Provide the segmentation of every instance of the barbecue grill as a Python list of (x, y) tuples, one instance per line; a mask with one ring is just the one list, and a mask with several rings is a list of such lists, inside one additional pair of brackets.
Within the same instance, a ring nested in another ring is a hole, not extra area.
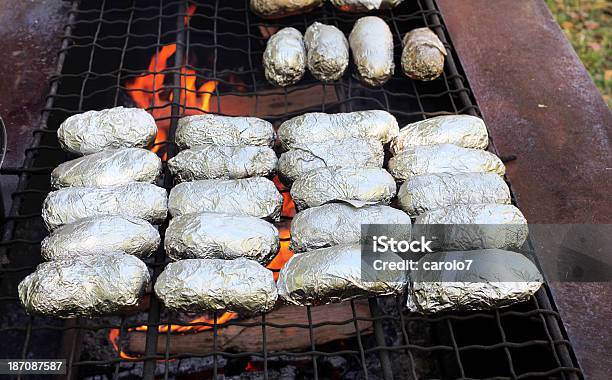
[[(436, 32), (449, 52), (443, 76), (429, 83), (408, 80), (399, 70), (384, 87), (364, 88), (350, 68), (338, 83), (322, 84), (307, 74), (300, 83), (285, 89), (274, 89), (265, 80), (261, 61), (267, 35), (280, 27), (291, 26), (303, 31), (314, 21), (332, 24), (348, 34), (358, 15), (341, 13), (329, 4), (306, 14), (273, 21), (261, 20), (250, 11), (248, 1), (211, 2), (186, 0), (139, 1), (104, 0), (72, 3), (59, 53), (57, 73), (50, 78), (50, 89), (40, 127), (36, 128), (22, 168), (3, 168), (0, 174), (20, 177), (10, 213), (3, 221), (0, 249), (0, 335), (6, 343), (0, 350), (4, 358), (67, 358), (67, 378), (167, 378), (252, 376), (258, 378), (327, 378), (442, 379), (486, 378), (509, 379), (538, 378), (572, 379), (583, 378), (546, 285), (529, 302), (509, 308), (487, 312), (453, 313), (428, 318), (406, 312), (403, 297), (382, 297), (344, 303), (348, 318), (318, 320), (316, 307), (299, 307), (300, 321), (278, 320), (267, 314), (246, 319), (217, 313), (205, 319), (186, 319), (166, 311), (155, 297), (150, 295), (142, 308), (133, 313), (102, 318), (66, 320), (26, 316), (16, 296), (17, 283), (40, 263), (40, 243), (46, 233), (40, 214), (42, 202), (50, 190), (49, 175), (52, 168), (72, 157), (60, 149), (55, 131), (70, 114), (122, 105), (146, 107), (167, 134), (158, 137), (154, 149), (166, 159), (175, 155), (174, 134), (179, 117), (206, 111), (228, 115), (250, 115), (264, 118), (276, 124), (306, 112), (346, 112), (369, 109), (384, 109), (396, 116), (400, 125), (444, 114), (480, 114), (433, 0), (407, 1), (395, 9), (379, 12), (391, 28), (397, 45), (406, 31), (426, 25)], [(222, 344), (224, 331), (236, 326), (255, 333), (257, 350), (225, 349)], [(304, 332), (309, 344), (298, 349), (287, 349), (273, 340), (288, 330)], [(179, 349), (174, 342), (199, 336), (207, 333), (212, 346)], [(286, 254), (289, 225), (294, 210), (286, 202), (279, 227)], [(147, 263), (156, 277), (169, 261), (161, 248)], [(318, 344), (317, 333), (330, 328), (351, 332), (342, 338)], [(95, 343), (112, 347), (111, 355), (95, 352)], [(130, 347), (136, 334), (140, 340), (140, 351)], [(287, 189), (277, 182), (286, 200), (290, 201)], [(163, 186), (173, 186), (166, 170)], [(400, 47), (396, 46), (395, 62), (399, 62)]]

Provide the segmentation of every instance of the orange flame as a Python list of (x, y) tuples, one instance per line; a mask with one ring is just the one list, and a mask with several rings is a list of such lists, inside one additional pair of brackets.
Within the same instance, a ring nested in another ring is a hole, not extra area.
[[(268, 269), (277, 270), (281, 269), (288, 260), (295, 254), (289, 249), (290, 229), (288, 226), (280, 226), (279, 229), (280, 245), (280, 249), (277, 255), (267, 267)], [(291, 218), (295, 215), (296, 211), (294, 202), (287, 187), (283, 184), (277, 176), (274, 176), (273, 181), (277, 188), (281, 193), (283, 197), (283, 202), (281, 215), (285, 217)], [(278, 280), (278, 272), (274, 272), (274, 279)]]
[[(141, 75), (126, 83), (126, 91), (139, 108), (147, 109), (157, 121), (158, 130), (153, 151), (157, 152), (168, 137), (171, 117), (171, 105), (174, 99), (174, 90), (165, 87), (166, 73), (170, 58), (176, 54), (176, 43), (161, 47), (152, 58), (148, 66), (148, 73)], [(209, 112), (211, 98), (217, 87), (218, 81), (206, 81), (198, 87), (196, 83), (198, 79), (196, 71), (182, 66), (180, 73), (180, 83), (181, 89), (179, 102), (184, 116)], [(279, 230), (281, 240), (279, 253), (268, 266), (269, 269), (280, 269), (293, 254), (289, 249), (290, 229), (282, 226)], [(184, 326), (180, 325), (160, 325), (157, 330), (161, 334), (176, 334), (195, 333), (211, 329), (209, 325)], [(275, 177), (274, 182), (283, 195), (282, 215), (286, 217), (293, 217), (296, 212), (294, 203), (286, 187)], [(138, 359), (127, 354), (120, 349), (119, 345), (120, 329), (111, 329), (108, 338), (122, 359)], [(217, 319), (217, 325), (223, 324), (237, 317), (237, 314), (228, 312), (220, 315)], [(189, 324), (206, 323), (213, 325), (214, 319), (207, 316), (200, 316), (188, 322)], [(188, 25), (189, 21), (196, 9), (195, 5), (191, 5), (186, 12), (184, 25)], [(128, 329), (128, 331), (147, 332), (148, 326), (144, 325)], [(275, 281), (279, 273), (274, 273)], [(175, 66), (183, 63), (175, 62)]]
[[(173, 89), (165, 88), (166, 72), (170, 58), (176, 53), (177, 44), (170, 44), (162, 47), (152, 58), (148, 66), (147, 74), (140, 75), (126, 84), (126, 91), (139, 108), (147, 109), (157, 121), (158, 131), (155, 141), (154, 152), (158, 152), (162, 144), (167, 140), (171, 117), (171, 105), (174, 99)], [(217, 81), (207, 81), (197, 87), (197, 71), (187, 68), (180, 62), (175, 62), (175, 66), (181, 64), (180, 79), (182, 89), (178, 102), (183, 110), (183, 116), (209, 112), (212, 93), (216, 90)], [(196, 5), (190, 5), (187, 10), (183, 20), (187, 26), (190, 19), (196, 10)]]
[[(170, 44), (161, 48), (152, 59), (148, 67), (148, 74), (141, 75), (126, 84), (126, 90), (139, 108), (147, 109), (157, 121), (158, 130), (153, 151), (157, 152), (162, 144), (167, 140), (171, 117), (171, 105), (174, 99), (173, 91), (165, 88), (166, 71), (168, 67), (168, 61), (176, 52), (176, 44)], [(184, 116), (210, 112), (210, 102), (212, 95), (216, 89), (217, 81), (207, 81), (196, 88), (197, 74), (195, 70), (182, 67), (180, 73), (181, 90), (178, 102), (182, 107)]]
[[(175, 334), (196, 333), (212, 329), (214, 322), (215, 322), (213, 318), (208, 318), (205, 316), (200, 316), (188, 322), (189, 325), (162, 325), (158, 326), (158, 332), (161, 334)], [(137, 359), (137, 357), (131, 356), (121, 350), (119, 346), (120, 329), (111, 329), (108, 337), (115, 350), (119, 353), (120, 357), (124, 359)], [(222, 314), (217, 318), (216, 323), (217, 325), (221, 325), (237, 317), (238, 314), (227, 312)], [(148, 331), (148, 326), (143, 325), (137, 327), (128, 329), (128, 331), (137, 331), (144, 332)], [(194, 326), (190, 324), (198, 324), (200, 323), (206, 323)]]

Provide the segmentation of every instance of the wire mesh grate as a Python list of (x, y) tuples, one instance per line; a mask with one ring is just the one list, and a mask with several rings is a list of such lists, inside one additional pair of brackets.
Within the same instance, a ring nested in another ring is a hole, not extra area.
[[(167, 158), (174, 154), (173, 134), (179, 117), (204, 111), (229, 115), (255, 115), (277, 124), (295, 115), (313, 111), (344, 112), (376, 108), (393, 112), (401, 125), (437, 115), (478, 112), (439, 13), (432, 0), (406, 2), (381, 14), (392, 30), (396, 44), (395, 61), (399, 62), (401, 35), (416, 27), (429, 26), (441, 37), (450, 55), (442, 78), (424, 84), (406, 79), (399, 70), (385, 86), (373, 89), (361, 85), (350, 68), (339, 82), (324, 85), (309, 76), (287, 89), (272, 88), (264, 78), (261, 59), (268, 34), (280, 27), (293, 26), (302, 31), (314, 21), (332, 24), (348, 34), (358, 15), (341, 13), (328, 4), (307, 14), (271, 21), (262, 20), (249, 11), (248, 1), (134, 0), (73, 2), (59, 52), (58, 72), (50, 78), (50, 90), (42, 117), (22, 167), (3, 169), (2, 175), (16, 175), (20, 178), (10, 214), (5, 218), (0, 246), (0, 309), (6, 317), (0, 319), (0, 334), (12, 343), (0, 350), (6, 357), (67, 357), (70, 378), (174, 378), (181, 374), (181, 366), (201, 360), (200, 377), (232, 376), (250, 372), (266, 379), (284, 378), (291, 367), (296, 378), (345, 378), (426, 379), (492, 378), (503, 379), (546, 378), (572, 379), (582, 377), (547, 290), (542, 288), (528, 303), (490, 312), (448, 314), (426, 318), (406, 312), (403, 298), (385, 297), (344, 303), (344, 318), (318, 320), (317, 307), (301, 307), (299, 321), (277, 321), (272, 314), (225, 320), (221, 313), (196, 322), (165, 310), (149, 293), (140, 311), (106, 318), (60, 320), (25, 315), (16, 296), (16, 285), (40, 260), (39, 244), (46, 233), (40, 215), (41, 203), (49, 191), (49, 173), (57, 164), (73, 158), (60, 149), (54, 130), (71, 114), (121, 105), (146, 107), (168, 134), (155, 144), (159, 154)], [(224, 349), (224, 335), (231, 327), (257, 332), (256, 350)], [(195, 336), (211, 338), (209, 348), (177, 350), (175, 345), (190, 334), (165, 332), (176, 326), (206, 329)], [(299, 349), (285, 350), (270, 338), (290, 329), (305, 334), (307, 344)], [(327, 327), (351, 331), (350, 337), (337, 342), (317, 343)], [(156, 278), (168, 261), (161, 248), (147, 263)], [(287, 209), (280, 227), (290, 224), (291, 214)], [(129, 351), (137, 336), (140, 352)], [(171, 187), (170, 177), (166, 174), (163, 186)]]

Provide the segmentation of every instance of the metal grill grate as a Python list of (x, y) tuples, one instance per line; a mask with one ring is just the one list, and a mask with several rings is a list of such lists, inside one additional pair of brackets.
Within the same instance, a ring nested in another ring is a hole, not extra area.
[[(306, 76), (299, 84), (288, 89), (274, 89), (265, 81), (261, 64), (266, 28), (292, 26), (302, 31), (315, 20), (335, 25), (348, 34), (357, 16), (338, 12), (329, 4), (308, 14), (270, 22), (261, 20), (248, 10), (248, 1), (136, 0), (104, 0), (73, 3), (59, 53), (58, 72), (50, 80), (50, 91), (39, 128), (35, 129), (32, 146), (25, 151), (24, 167), (3, 169), (1, 175), (19, 175), (18, 189), (13, 195), (13, 206), (3, 225), (3, 236), (0, 245), (0, 310), (10, 318), (0, 319), (0, 333), (10, 344), (0, 350), (7, 357), (55, 357), (68, 359), (68, 377), (106, 376), (119, 378), (126, 372), (149, 379), (173, 377), (169, 363), (196, 357), (209, 357), (213, 362), (210, 378), (224, 373), (222, 362), (257, 360), (258, 370), (265, 379), (278, 377), (276, 362), (309, 359), (300, 373), (305, 378), (331, 378), (324, 359), (343, 356), (354, 370), (340, 376), (360, 378), (442, 378), (446, 379), (483, 378), (512, 379), (535, 378), (573, 379), (582, 377), (547, 289), (540, 290), (527, 304), (489, 312), (451, 314), (426, 318), (405, 312), (403, 299), (386, 297), (368, 300), (370, 315), (358, 315), (356, 302), (345, 303), (353, 316), (347, 320), (313, 323), (311, 306), (303, 308), (308, 324), (266, 322), (265, 314), (252, 324), (237, 319), (218, 324), (216, 314), (212, 323), (187, 324), (165, 311), (154, 297), (150, 297), (145, 313), (102, 319), (61, 321), (25, 315), (15, 294), (20, 279), (32, 271), (40, 259), (39, 244), (45, 233), (40, 216), (41, 203), (49, 191), (49, 172), (55, 165), (72, 158), (60, 149), (54, 131), (67, 116), (84, 111), (131, 104), (130, 89), (125, 85), (146, 74), (164, 78), (163, 88), (140, 89), (140, 94), (157, 94), (166, 101), (151, 104), (148, 109), (169, 126), (168, 141), (172, 141), (177, 119), (183, 114), (200, 110), (183, 100), (195, 91), (184, 86), (189, 80), (218, 82), (211, 96), (211, 111), (223, 114), (246, 114), (261, 116), (277, 124), (292, 116), (311, 111), (340, 112), (374, 108), (385, 109), (397, 116), (400, 125), (441, 114), (478, 114), (438, 11), (432, 0), (406, 1), (396, 9), (382, 13), (399, 44), (404, 33), (416, 27), (429, 26), (439, 35), (450, 53), (444, 75), (434, 82), (420, 83), (406, 79), (399, 71), (383, 88), (372, 89), (362, 86), (349, 69), (340, 82), (325, 86)], [(147, 325), (144, 354), (128, 360), (118, 354), (104, 361), (81, 352), (83, 335), (119, 329), (118, 345), (122, 348), (131, 328)], [(204, 325), (212, 328), (213, 348), (210, 352), (172, 354), (169, 348), (174, 335), (158, 333), (158, 327), (171, 325)], [(261, 349), (255, 352), (227, 352), (218, 348), (218, 336), (227, 326), (243, 326), (261, 331)], [(269, 329), (285, 329), (291, 326), (308, 332), (311, 344), (307, 349), (289, 352), (269, 349)], [(318, 328), (329, 326), (354, 326), (356, 335), (342, 345), (316, 345), (315, 338)], [(165, 69), (148, 73), (147, 64), (167, 45), (176, 43), (176, 51)], [(147, 263), (157, 276), (167, 262), (162, 249)], [(172, 156), (176, 147), (171, 143), (159, 142), (162, 152)], [(362, 321), (373, 324), (373, 334), (363, 334), (358, 326)], [(157, 349), (162, 334), (166, 349)], [(401, 49), (396, 45), (396, 63)], [(165, 187), (172, 185), (166, 175)]]

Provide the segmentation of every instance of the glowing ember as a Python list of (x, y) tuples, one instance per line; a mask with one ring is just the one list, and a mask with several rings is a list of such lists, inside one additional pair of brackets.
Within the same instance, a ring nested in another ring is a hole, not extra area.
[(287, 217), (291, 218), (295, 216), (296, 212), (295, 205), (293, 200), (290, 195), (289, 190), (280, 180), (278, 176), (273, 177), (273, 181), (277, 188), (281, 193), (283, 197), (283, 202), (281, 215)]

